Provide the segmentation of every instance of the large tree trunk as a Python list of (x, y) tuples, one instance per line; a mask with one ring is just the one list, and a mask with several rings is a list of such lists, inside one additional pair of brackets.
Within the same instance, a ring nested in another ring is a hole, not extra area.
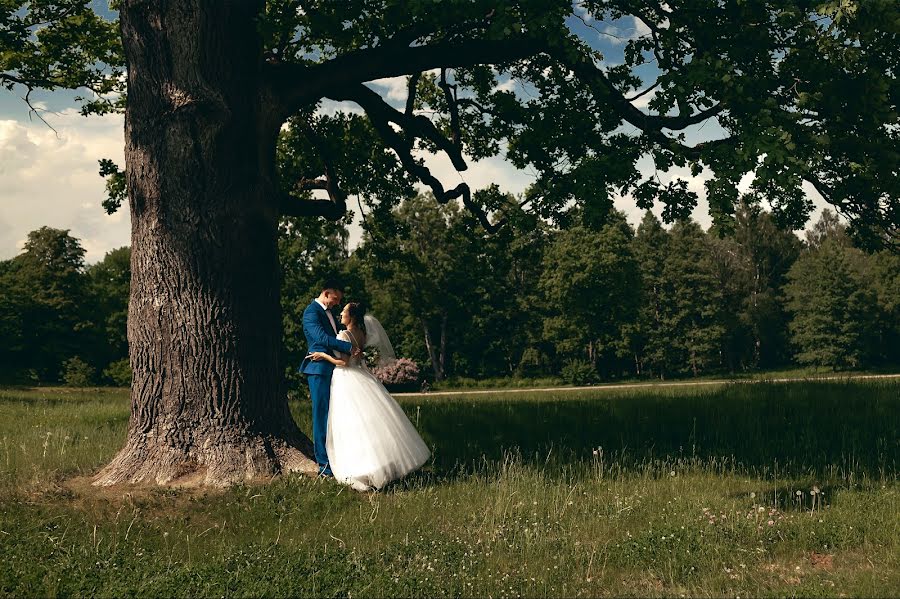
[(255, 20), (263, 2), (206, 3), (199, 0), (174, 2), (124, 1), (120, 15), (123, 40), (128, 62), (128, 103), (125, 128), (127, 173), (132, 224), (132, 276), (128, 332), (133, 373), (131, 417), (124, 449), (95, 478), (95, 484), (108, 485), (124, 482), (227, 484), (288, 471), (315, 471), (309, 440), (300, 432), (289, 413), (279, 360), (281, 325), (276, 239), (278, 215), (273, 175), (274, 145), (279, 125), (267, 115), (259, 87), (262, 51)]

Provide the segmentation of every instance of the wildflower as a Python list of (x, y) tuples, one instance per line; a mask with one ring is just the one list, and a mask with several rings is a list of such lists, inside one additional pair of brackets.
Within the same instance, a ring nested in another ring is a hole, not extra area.
[(670, 473), (671, 478), (676, 476), (676, 473), (673, 469)]
[(773, 526), (774, 525), (774, 521), (770, 519), (767, 523), (769, 526)]
[(750, 492), (750, 498), (753, 499), (754, 499), (756, 495), (755, 496), (755, 492)]

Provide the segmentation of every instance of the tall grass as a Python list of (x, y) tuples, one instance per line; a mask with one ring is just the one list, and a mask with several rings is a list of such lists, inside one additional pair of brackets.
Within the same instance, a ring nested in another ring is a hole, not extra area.
[[(426, 469), (376, 495), (359, 495), (331, 481), (290, 476), (266, 485), (240, 486), (223, 492), (129, 489), (100, 492), (65, 483), (69, 476), (89, 473), (111, 457), (124, 439), (128, 399), (122, 392), (43, 390), (0, 390), (0, 472), (0, 595), (100, 595), (495, 596), (885, 596), (900, 588), (900, 509), (897, 459), (900, 454), (900, 385), (896, 382), (846, 382), (625, 390), (574, 396), (563, 394), (436, 395), (403, 399), (403, 406), (435, 453)], [(297, 421), (308, 430), (309, 405), (292, 405)]]

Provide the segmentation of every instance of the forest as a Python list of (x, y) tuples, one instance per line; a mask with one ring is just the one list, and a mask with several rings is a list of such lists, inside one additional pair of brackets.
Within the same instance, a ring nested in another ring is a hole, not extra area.
[[(808, 367), (830, 371), (884, 369), (900, 365), (900, 256), (888, 249), (870, 253), (857, 248), (839, 217), (827, 209), (803, 237), (778, 227), (772, 215), (750, 201), (741, 202), (728, 226), (703, 227), (686, 218), (667, 227), (648, 210), (636, 230), (614, 209), (598, 221), (575, 208), (553, 222), (519, 209), (519, 199), (488, 189), (509, 205), (507, 222), (498, 232), (488, 233), (458, 203), (439, 204), (425, 193), (408, 197), (388, 213), (366, 220), (360, 245), (349, 248), (350, 215), (338, 221), (283, 217), (279, 237), (283, 331), (282, 364), (288, 388), (301, 392), (306, 388), (296, 370), (305, 350), (300, 317), (324, 279), (337, 276), (345, 286), (347, 300), (364, 302), (386, 327), (398, 354), (416, 361), (424, 381), (507, 378), (552, 378), (579, 385), (622, 379), (667, 379)], [(67, 231), (44, 227), (31, 232), (20, 255), (0, 263), (0, 381), (9, 384), (128, 385), (131, 379), (126, 328), (131, 275), (129, 247), (114, 249), (96, 264), (85, 264), (85, 248)]]

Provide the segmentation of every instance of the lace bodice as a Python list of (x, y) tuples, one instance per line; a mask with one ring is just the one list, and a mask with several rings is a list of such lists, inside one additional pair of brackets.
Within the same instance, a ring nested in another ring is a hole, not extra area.
[[(358, 334), (356, 335), (362, 337), (358, 339), (349, 330), (341, 330), (337, 336), (337, 338), (351, 343), (354, 349), (358, 348), (360, 342), (365, 343), (365, 337)], [(337, 352), (340, 359), (347, 361), (347, 367), (354, 367), (358, 368), (364, 366), (365, 355), (354, 356), (338, 352)]]

